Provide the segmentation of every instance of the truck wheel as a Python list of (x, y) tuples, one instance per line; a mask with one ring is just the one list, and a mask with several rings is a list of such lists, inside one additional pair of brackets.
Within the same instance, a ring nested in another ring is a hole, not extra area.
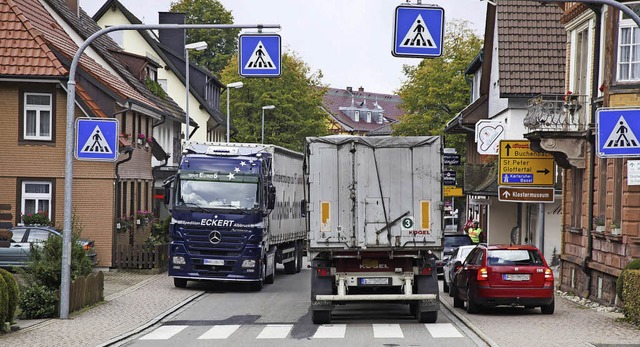
[[(275, 280), (275, 272), (276, 268), (275, 259), (274, 260), (272, 263), (272, 265), (271, 270), (272, 270), (271, 274), (266, 276), (264, 282), (267, 284), (273, 284)], [(265, 260), (265, 265), (267, 262), (265, 258)], [(266, 270), (266, 264), (265, 266), (265, 272)]]
[(186, 279), (178, 278), (174, 278), (174, 286), (178, 288), (185, 288), (187, 285), (187, 281)]
[(315, 324), (329, 324), (331, 320), (331, 310), (312, 310), (312, 322)]
[(296, 258), (296, 268), (295, 272), (298, 273), (301, 271), (303, 262), (304, 251), (302, 242), (297, 242), (296, 245), (296, 253), (297, 251)]
[(437, 320), (438, 312), (436, 311), (422, 311), (424, 312), (420, 312), (417, 318), (418, 322), (421, 323), (435, 323)]

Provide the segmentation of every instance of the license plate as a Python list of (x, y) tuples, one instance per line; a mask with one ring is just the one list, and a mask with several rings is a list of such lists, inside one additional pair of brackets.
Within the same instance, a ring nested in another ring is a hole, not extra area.
[(390, 278), (385, 277), (385, 278), (372, 277), (370, 278), (359, 278), (359, 284), (362, 285), (390, 285)]
[(219, 266), (223, 266), (224, 264), (224, 260), (218, 259), (204, 259), (204, 265), (210, 265)]
[(504, 274), (504, 280), (509, 281), (526, 281), (530, 280), (530, 274)]

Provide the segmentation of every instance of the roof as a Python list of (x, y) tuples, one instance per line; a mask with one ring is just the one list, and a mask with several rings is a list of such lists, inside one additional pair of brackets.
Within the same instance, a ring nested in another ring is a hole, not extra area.
[(328, 88), (323, 98), (323, 107), (334, 119), (349, 131), (368, 132), (382, 128), (386, 124), (380, 124), (376, 122), (367, 123), (362, 115), (357, 123), (339, 108), (349, 107), (352, 105), (352, 101), (356, 104), (363, 103), (362, 107), (370, 110), (374, 110), (375, 104), (379, 105), (384, 111), (384, 115), (385, 121), (395, 122), (405, 113), (399, 106), (402, 101), (398, 95), (367, 92), (363, 90), (352, 90), (346, 89)]
[(563, 14), (560, 8), (555, 5), (544, 5), (526, 0), (498, 1), (496, 20), (497, 26), (499, 74), (501, 96), (520, 95), (526, 96), (550, 93), (564, 94), (566, 48), (566, 31), (560, 20)]

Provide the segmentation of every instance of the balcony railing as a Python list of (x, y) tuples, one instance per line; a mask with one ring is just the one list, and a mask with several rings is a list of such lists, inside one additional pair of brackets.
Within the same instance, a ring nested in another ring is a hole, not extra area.
[(587, 114), (587, 95), (567, 94), (543, 94), (535, 98), (529, 99), (527, 107), (528, 111), (523, 123), (529, 132), (542, 131), (547, 131), (552, 132), (559, 131), (580, 132), (588, 129)]

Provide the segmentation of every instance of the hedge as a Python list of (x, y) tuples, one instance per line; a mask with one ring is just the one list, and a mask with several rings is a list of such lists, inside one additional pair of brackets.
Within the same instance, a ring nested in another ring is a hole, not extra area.
[(8, 316), (7, 308), (9, 299), (8, 288), (7, 284), (2, 276), (0, 276), (0, 331), (3, 331), (5, 321)]
[(7, 310), (5, 318), (5, 322), (13, 323), (19, 298), (19, 287), (17, 282), (14, 276), (10, 273), (4, 269), (0, 269), (0, 275), (5, 281), (7, 287), (8, 293), (8, 297)]
[(626, 319), (633, 324), (640, 326), (640, 270), (625, 270), (623, 273), (624, 279), (624, 283), (622, 291), (625, 299), (624, 302), (624, 307), (623, 311)]

